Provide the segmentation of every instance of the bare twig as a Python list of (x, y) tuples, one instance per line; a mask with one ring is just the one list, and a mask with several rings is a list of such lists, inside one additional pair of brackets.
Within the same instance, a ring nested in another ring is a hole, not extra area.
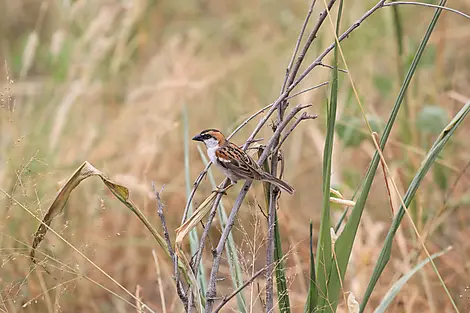
[[(224, 247), (230, 232), (235, 222), (235, 218), (248, 191), (253, 181), (247, 180), (237, 198), (230, 214), (216, 249), (206, 296), (206, 313), (211, 313), (214, 302), (214, 299), (216, 295), (216, 284), (218, 271)], [(267, 146), (258, 160), (258, 164), (262, 164), (266, 159), (273, 148), (282, 131), (295, 116), (300, 111), (312, 105), (296, 105), (289, 114), (278, 126), (276, 130), (266, 145)], [(278, 99), (273, 106), (270, 111), (274, 111), (274, 110), (280, 102)], [(251, 140), (256, 135), (252, 133), (252, 138), (248, 138)], [(284, 97), (286, 97), (287, 93), (283, 93)], [(246, 143), (244, 147), (246, 149)], [(264, 121), (260, 121), (260, 123)]]
[(296, 120), (292, 125), (286, 132), (280, 142), (277, 148), (276, 147), (277, 150), (280, 149), (280, 148), (287, 138), (293, 131), (298, 125), (301, 121), (309, 119), (315, 119), (319, 116), (317, 115), (310, 115), (306, 112), (303, 112), (301, 116), (297, 119)]
[(286, 100), (288, 100), (306, 92), (313, 90), (326, 85), (330, 83), (328, 82), (323, 82), (323, 83), (316, 85), (300, 91), (286, 98)]
[[(322, 63), (318, 64), (323, 67), (324, 67), (331, 69), (335, 69), (334, 68), (333, 66)], [(338, 68), (338, 71), (345, 73), (348, 73), (347, 70)]]
[[(205, 242), (208, 235), (209, 231), (217, 210), (220, 200), (218, 201), (214, 201), (206, 224), (203, 233), (201, 237), (199, 246), (197, 251), (195, 260), (192, 266), (197, 279), (198, 272), (197, 269), (201, 261), (203, 251), (205, 246)], [(227, 187), (229, 183), (229, 179), (225, 179), (223, 183), (218, 187), (222, 189)], [(220, 198), (221, 199), (223, 195), (222, 193), (219, 193), (216, 198), (216, 199)]]
[(234, 297), (251, 283), (267, 269), (263, 268), (257, 272), (249, 279), (242, 285), (234, 291), (228, 296), (226, 296), (222, 298), (222, 302), (217, 306), (213, 313), (215, 313), (219, 312), (224, 305), (225, 305)]
[(420, 2), (408, 1), (392, 1), (394, 2), (389, 2), (384, 4), (383, 6), (386, 7), (398, 5), (412, 5), (428, 7), (433, 8), (441, 9), (455, 13), (464, 17), (468, 19), (470, 19), (470, 15), (464, 13), (458, 10), (444, 6)]
[[(279, 195), (280, 189), (271, 184), (269, 190), (268, 224), (268, 231), (266, 247), (266, 265), (267, 269), (265, 274), (266, 276), (266, 305), (265, 309), (266, 313), (270, 313), (273, 312), (274, 304), (274, 285), (273, 281), (274, 265), (274, 261), (275, 233), (274, 235), (275, 226), (277, 203), (277, 199)], [(278, 149), (275, 148), (273, 154), (274, 156), (271, 161), (271, 173), (273, 176), (277, 176), (278, 154)], [(281, 123), (282, 113), (278, 115), (278, 123)], [(275, 145), (278, 146), (279, 142), (279, 136), (275, 142)]]
[(156, 189), (154, 182), (152, 180), (152, 187), (156, 197), (157, 203), (157, 213), (161, 221), (165, 240), (167, 244), (168, 251), (173, 262), (173, 265), (175, 270), (175, 274), (174, 278), (178, 295), (186, 308), (188, 300), (179, 277), (178, 261), (175, 253), (172, 247), (170, 238), (163, 211), (164, 204), (163, 203), (160, 196), (160, 193), (163, 189), (164, 185), (159, 193)]
[[(320, 54), (314, 62), (309, 65), (299, 77), (288, 86), (287, 91), (289, 92), (297, 86), (314, 68), (322, 64), (322, 61), (325, 56), (331, 52), (336, 45), (336, 39), (332, 44), (325, 49), (323, 53)], [(365, 19), (366, 19), (376, 11), (384, 6), (385, 0), (380, 0), (377, 4), (368, 11), (360, 18), (347, 29), (338, 39), (339, 43), (350, 35), (349, 34), (359, 27)], [(323, 19), (326, 17), (326, 11), (325, 13)]]
[(259, 110), (248, 118), (235, 129), (227, 138), (229, 140), (242, 128), (248, 124), (251, 120), (273, 106), (275, 104), (273, 103), (266, 106)]
[[(287, 89), (288, 93), (293, 89), (292, 85), (296, 77), (302, 63), (311, 44), (316, 37), (319, 30), (325, 19), (327, 15), (327, 8), (321, 12), (321, 13), (304, 46), (301, 52), (297, 58), (297, 60), (290, 74), (287, 84), (288, 88)], [(327, 7), (329, 11), (334, 4), (336, 0), (330, 0)]]
[(311, 4), (308, 12), (300, 31), (298, 39), (295, 46), (293, 54), (287, 67), (284, 81), (281, 90), (281, 95), (285, 90), (285, 88), (287, 84), (292, 66), (299, 49), (305, 30), (307, 26), (315, 4), (316, 0), (313, 0)]

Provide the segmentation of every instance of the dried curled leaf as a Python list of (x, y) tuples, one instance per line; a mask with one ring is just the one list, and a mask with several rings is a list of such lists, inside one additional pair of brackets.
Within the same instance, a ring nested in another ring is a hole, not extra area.
[[(164, 239), (150, 223), (140, 210), (132, 201), (129, 197), (129, 190), (124, 186), (117, 184), (106, 177), (106, 175), (86, 161), (85, 161), (66, 182), (59, 191), (55, 199), (49, 208), (46, 214), (34, 235), (32, 247), (30, 254), (31, 262), (36, 263), (35, 253), (37, 248), (44, 238), (54, 217), (61, 213), (72, 191), (84, 180), (92, 176), (99, 176), (103, 182), (118, 200), (128, 207), (142, 222), (150, 232), (157, 242), (164, 250), (168, 257), (170, 256), (167, 245)], [(179, 261), (179, 266), (187, 283), (191, 283), (190, 272), (189, 267)]]

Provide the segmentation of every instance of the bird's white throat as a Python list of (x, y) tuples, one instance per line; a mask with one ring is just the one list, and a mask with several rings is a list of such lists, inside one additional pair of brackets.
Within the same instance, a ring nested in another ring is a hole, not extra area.
[(204, 140), (205, 146), (206, 144), (207, 152), (208, 156), (210, 160), (214, 163), (216, 163), (216, 159), (215, 151), (219, 148), (218, 144), (218, 140), (217, 140), (213, 138), (209, 138), (211, 139)]
[(205, 140), (204, 141), (204, 142), (206, 146), (208, 149), (211, 148), (217, 148), (219, 143), (215, 138), (210, 138)]

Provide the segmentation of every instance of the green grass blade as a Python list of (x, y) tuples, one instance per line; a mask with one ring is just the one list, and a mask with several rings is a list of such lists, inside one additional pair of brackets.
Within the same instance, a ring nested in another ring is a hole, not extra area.
[(307, 313), (313, 313), (316, 307), (317, 293), (316, 287), (315, 270), (315, 262), (313, 250), (313, 226), (311, 220), (310, 222), (310, 234), (309, 238), (310, 258), (310, 281), (307, 301), (305, 307), (304, 312)]
[(274, 259), (275, 265), (276, 283), (278, 295), (279, 309), (281, 313), (290, 313), (290, 303), (289, 294), (286, 276), (281, 243), (281, 238), (277, 214), (275, 215), (274, 236), (275, 242)]
[[(328, 288), (329, 274), (331, 269), (332, 259), (332, 247), (330, 231), (331, 224), (330, 207), (331, 172), (332, 164), (332, 157), (337, 106), (338, 96), (338, 44), (334, 49), (332, 77), (331, 80), (330, 98), (327, 108), (327, 127), (323, 158), (323, 199), (319, 235), (317, 245), (316, 275), (317, 291), (317, 299), (316, 301), (317, 309), (324, 308), (327, 300), (329, 301)], [(336, 31), (338, 37), (343, 4), (342, 0), (339, 3)]]
[[(225, 249), (228, 260), (229, 266), (233, 287), (234, 289), (238, 289), (239, 287), (243, 285), (243, 273), (241, 268), (236, 246), (233, 237), (232, 233), (230, 233), (226, 244)], [(243, 313), (247, 313), (246, 301), (243, 292), (239, 292), (236, 296), (238, 307), (239, 312)], [(224, 206), (221, 200), (217, 213), (223, 229), (226, 226), (227, 216)], [(208, 172), (208, 177), (211, 184), (214, 189), (216, 188), (216, 183), (210, 168)], [(200, 147), (200, 146), (197, 147), (204, 164), (207, 165), (209, 162), (206, 156)]]
[[(191, 192), (191, 185), (189, 157), (189, 140), (188, 113), (186, 105), (183, 108), (183, 114), (184, 136), (184, 159), (185, 171), (186, 193), (188, 199)], [(198, 268), (198, 278), (199, 288), (202, 295), (206, 295), (207, 285), (205, 271), (202, 261)], [(196, 227), (189, 232), (189, 238), (191, 254), (194, 255), (196, 254), (199, 246), (199, 240)], [(193, 212), (193, 208), (191, 204), (188, 211), (188, 216), (191, 216)]]
[[(343, 231), (339, 236), (336, 242), (335, 247), (336, 260), (337, 264), (333, 267), (329, 287), (329, 292), (331, 301), (334, 308), (337, 306), (337, 301), (341, 287), (340, 283), (344, 278), (352, 248), (353, 243), (362, 214), (380, 159), (378, 152), (376, 152), (372, 160), (362, 185), (362, 189)], [(380, 148), (384, 149), (401, 106), (410, 83), (413, 77), (426, 46), (440, 14), (441, 10), (437, 10), (424, 36), (404, 80), (389, 118), (380, 141)], [(363, 303), (367, 303), (370, 294), (365, 296)], [(441, 0), (441, 4), (446, 2)]]
[(347, 207), (343, 212), (334, 229), (335, 233), (338, 233), (341, 226), (344, 221), (346, 216), (349, 211), (349, 207)]
[[(410, 271), (407, 273), (396, 282), (392, 286), (387, 293), (386, 293), (378, 307), (374, 311), (374, 313), (385, 313), (388, 307), (393, 300), (401, 289), (408, 281), (411, 277), (426, 265), (430, 260), (428, 257), (418, 264)], [(432, 260), (444, 254), (450, 250), (450, 247), (444, 250), (434, 254), (431, 257)]]
[[(416, 193), (419, 186), (432, 165), (448, 141), (470, 111), (470, 102), (468, 102), (458, 113), (445, 129), (444, 129), (431, 148), (412, 181), (403, 199), (405, 205), (408, 206)], [(363, 311), (374, 288), (376, 283), (389, 260), (394, 236), (406, 212), (404, 207), (401, 205), (393, 221), (386, 238), (370, 281), (365, 293), (361, 306), (361, 312)]]

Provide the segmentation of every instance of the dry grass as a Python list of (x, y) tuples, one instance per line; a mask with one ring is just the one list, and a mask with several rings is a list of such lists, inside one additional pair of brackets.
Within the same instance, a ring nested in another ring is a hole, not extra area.
[[(184, 182), (182, 108), (187, 105), (190, 116), (190, 131), (196, 133), (203, 128), (217, 127), (227, 132), (234, 129), (242, 120), (277, 97), (287, 63), (307, 6), (305, 2), (243, 1), (228, 3), (213, 1), (191, 1), (187, 3), (146, 1), (44, 1), (42, 5), (33, 1), (3, 1), (0, 5), (0, 60), (6, 60), (6, 67), (0, 71), (1, 92), (0, 115), (0, 188), (42, 218), (64, 179), (85, 159), (131, 189), (132, 197), (154, 225), (159, 225), (150, 181), (154, 179), (156, 186), (166, 185), (163, 195), (170, 230), (179, 225), (186, 198)], [(131, 312), (137, 310), (108, 291), (119, 294), (132, 304), (136, 303), (53, 235), (47, 237), (40, 250), (51, 257), (45, 261), (53, 277), (39, 267), (32, 268), (27, 254), (37, 223), (18, 205), (0, 192), (0, 312)], [(181, 310), (171, 277), (172, 265), (163, 257), (158, 257), (164, 297), (160, 296), (152, 251), (154, 243), (139, 221), (104, 189), (99, 181), (92, 179), (82, 184), (72, 196), (63, 215), (56, 218), (52, 225), (54, 229), (135, 295), (137, 287), (144, 302), (159, 312), (165, 298), (167, 313)], [(415, 121), (424, 104), (440, 105), (451, 117), (470, 96), (469, 23), (445, 12), (408, 96), (409, 115), (402, 114), (385, 155), (398, 186), (403, 192), (433, 138), (432, 134), (422, 133)], [(470, 170), (454, 184), (470, 158), (470, 148), (466, 134), (470, 127), (468, 120), (442, 155), (442, 172), (428, 175), (414, 205), (419, 231), (428, 235), (427, 244), (432, 253), (453, 244), (454, 250), (438, 260), (440, 270), (464, 313), (470, 306), (469, 228)], [(302, 124), (285, 148), (286, 168), (285, 178), (298, 189), (294, 198), (282, 196), (279, 216), (282, 231), (289, 240), (283, 244), (294, 312), (303, 311), (308, 270), (308, 220), (318, 221), (321, 204), (321, 158), (323, 146), (325, 88), (296, 97), (293, 102), (314, 104), (313, 112), (319, 115), (319, 120)], [(391, 11), (382, 10), (344, 42), (343, 48), (353, 78), (367, 112), (385, 120), (399, 86), (396, 76), (397, 59)], [(359, 298), (367, 284), (392, 214), (382, 175), (377, 177), (355, 244), (346, 286)], [(251, 276), (257, 263), (264, 261), (265, 221), (258, 213), (257, 203), (263, 203), (260, 183), (256, 184), (240, 213), (235, 232), (246, 277)], [(408, 283), (389, 312), (438, 312), (448, 310), (449, 304), (432, 270), (428, 268)], [(348, 199), (354, 194), (374, 150), (371, 141), (350, 148), (339, 138), (336, 143), (332, 182)], [(374, 293), (368, 309), (373, 308), (396, 279), (416, 263), (409, 256), (420, 246), (406, 222), (398, 237), (392, 260)], [(406, 62), (412, 56), (432, 13), (429, 9), (406, 7), (401, 9), (404, 18)], [(339, 117), (345, 126), (360, 116), (345, 76), (339, 94)], [(369, 1), (346, 2), (345, 24), (352, 22), (370, 5)], [(259, 295), (265, 283), (260, 279), (245, 292), (253, 298), (253, 313), (261, 309)], [(320, 68), (307, 78), (303, 88), (328, 80), (329, 69)], [(312, 50), (319, 51), (333, 40), (327, 24)], [(191, 174), (194, 179), (203, 166), (195, 147), (191, 147)], [(212, 188), (207, 181), (196, 196), (196, 202), (202, 201)], [(469, 0), (450, 4), (463, 11), (470, 12)], [(228, 208), (233, 202), (236, 191), (232, 190), (224, 200)], [(220, 234), (218, 226), (210, 234), (213, 245)], [(228, 281), (219, 291), (230, 292)], [(233, 139), (241, 143), (246, 131)], [(227, 266), (224, 262), (220, 274), (228, 274)], [(396, 210), (400, 199), (391, 197)], [(411, 128), (411, 135), (403, 131), (406, 124)]]

